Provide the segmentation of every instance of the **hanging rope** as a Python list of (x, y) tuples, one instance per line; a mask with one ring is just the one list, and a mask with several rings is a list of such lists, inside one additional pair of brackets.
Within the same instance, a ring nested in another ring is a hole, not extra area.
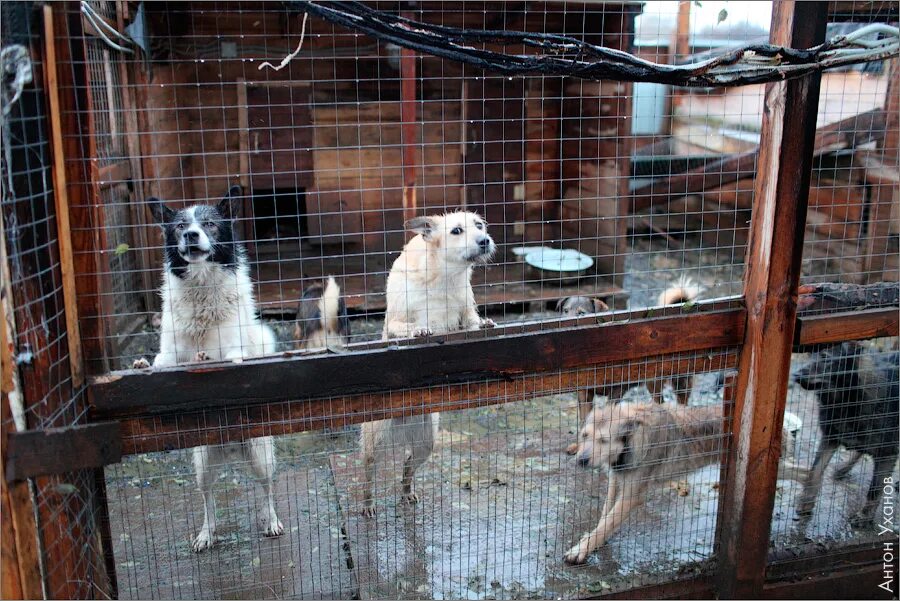
[[(768, 44), (751, 44), (700, 62), (678, 66), (649, 62), (625, 52), (588, 43), (566, 35), (509, 31), (463, 29), (420, 22), (374, 9), (359, 2), (314, 2), (302, 0), (287, 0), (286, 4), (293, 9), (311, 14), (327, 21), (418, 52), (448, 59), (506, 75), (558, 75), (593, 80), (604, 79), (649, 82), (689, 87), (725, 87), (784, 80), (842, 66), (886, 59), (900, 54), (900, 29), (883, 24), (873, 24), (806, 50), (789, 48)], [(529, 55), (506, 54), (472, 46), (489, 43), (524, 45), (538, 50), (539, 54)]]

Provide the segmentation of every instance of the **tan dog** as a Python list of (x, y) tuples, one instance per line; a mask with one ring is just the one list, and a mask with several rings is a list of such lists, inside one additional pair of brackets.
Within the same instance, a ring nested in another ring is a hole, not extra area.
[[(487, 225), (481, 217), (471, 212), (456, 211), (440, 216), (419, 217), (408, 221), (404, 226), (417, 234), (406, 245), (392, 267), (387, 280), (386, 293), (387, 305), (382, 339), (418, 337), (444, 334), (456, 331), (494, 327), (494, 321), (479, 316), (470, 280), (474, 265), (488, 262), (497, 247), (487, 231)], [(364, 423), (361, 429), (361, 446), (366, 471), (363, 514), (370, 517), (375, 514), (372, 496), (377, 452), (398, 445), (409, 448), (410, 452), (404, 462), (401, 482), (404, 502), (415, 503), (418, 499), (412, 488), (412, 481), (416, 471), (431, 455), (439, 422), (439, 413)]]
[[(620, 382), (597, 388), (581, 389), (577, 391), (577, 402), (579, 421), (583, 422), (591, 409), (594, 396), (598, 394), (606, 396), (613, 402), (618, 402), (629, 389), (640, 384), (640, 382)], [(681, 276), (674, 285), (661, 292), (657, 299), (657, 305), (662, 306), (693, 302), (698, 298), (701, 288), (686, 276)], [(608, 306), (600, 300), (587, 297), (569, 297), (558, 302), (556, 310), (566, 317), (609, 311)], [(680, 374), (667, 379), (673, 388), (675, 396), (679, 404), (687, 404), (690, 396), (693, 380), (693, 376)], [(662, 379), (649, 379), (645, 383), (652, 397), (662, 403), (664, 388), (666, 381)], [(567, 446), (566, 452), (571, 455), (577, 453), (578, 443), (574, 442)]]
[[(564, 555), (567, 563), (583, 563), (592, 551), (606, 542), (624, 522), (632, 510), (645, 502), (650, 486), (674, 479), (720, 460), (724, 419), (721, 405), (696, 407), (650, 403), (621, 403), (597, 408), (590, 412), (581, 431), (578, 449), (578, 462), (584, 465), (602, 466), (608, 469), (608, 486), (607, 495), (598, 524)], [(779, 464), (779, 478), (805, 480), (809, 471), (786, 461)], [(784, 444), (790, 435), (784, 434), (782, 447), (783, 455), (787, 449)]]

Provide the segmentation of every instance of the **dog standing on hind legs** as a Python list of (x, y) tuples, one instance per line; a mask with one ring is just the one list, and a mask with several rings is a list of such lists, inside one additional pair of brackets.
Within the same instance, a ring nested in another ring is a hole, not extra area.
[[(420, 217), (409, 220), (404, 226), (415, 233), (393, 264), (387, 280), (386, 291), (387, 305), (382, 339), (424, 337), (459, 331), (494, 327), (494, 321), (479, 316), (471, 283), (471, 275), (475, 265), (487, 263), (497, 248), (487, 229), (487, 225), (480, 216), (471, 212), (457, 211), (438, 216)], [(372, 493), (375, 477), (377, 455), (395, 445), (410, 450), (404, 461), (401, 483), (403, 501), (414, 504), (418, 499), (413, 489), (413, 480), (417, 470), (431, 454), (439, 424), (439, 413), (397, 418), (364, 423), (361, 428), (361, 449), (365, 470), (363, 515), (373, 516), (375, 511)]]
[[(147, 199), (153, 214), (162, 227), (165, 238), (165, 261), (161, 291), (162, 307), (160, 350), (153, 362), (153, 368), (166, 367), (193, 361), (217, 360), (221, 361), (238, 360), (276, 352), (276, 339), (272, 330), (258, 318), (245, 250), (234, 238), (233, 220), (241, 201), (242, 189), (234, 185), (216, 206), (198, 204), (179, 210), (172, 209), (156, 198)], [(194, 552), (204, 551), (214, 545), (216, 526), (215, 498), (212, 490), (218, 468), (235, 458), (247, 461), (255, 478), (263, 486), (267, 499), (267, 517), (266, 536), (280, 536), (284, 529), (276, 514), (273, 486), (275, 459), (273, 438), (266, 436), (239, 443), (193, 448), (193, 462), (204, 503), (204, 522), (192, 545)], [(151, 367), (144, 358), (135, 362), (134, 368)]]

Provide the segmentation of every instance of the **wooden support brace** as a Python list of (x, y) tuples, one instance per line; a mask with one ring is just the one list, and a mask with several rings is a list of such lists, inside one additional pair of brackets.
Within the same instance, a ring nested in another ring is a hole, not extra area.
[(91, 424), (8, 433), (7, 439), (5, 477), (6, 482), (14, 482), (37, 476), (68, 473), (83, 469), (98, 468), (121, 461), (122, 451), (119, 422), (100, 422)]
[[(820, 75), (815, 75), (766, 85), (763, 124), (744, 288), (748, 317), (736, 386), (732, 433), (737, 433), (731, 442), (726, 466), (728, 477), (720, 513), (718, 590), (721, 598), (757, 598), (762, 595), (780, 449), (782, 426), (793, 343), (808, 194), (813, 154)], [(826, 3), (785, 0), (775, 3), (770, 37), (771, 43), (797, 48), (808, 48), (824, 41), (827, 12)]]
[(49, 107), (53, 169), (54, 195), (57, 230), (57, 240), (62, 278), (70, 367), (74, 387), (80, 387), (84, 381), (84, 368), (77, 303), (74, 267), (75, 263), (72, 244), (66, 169), (57, 73), (56, 41), (53, 20), (53, 8), (46, 4), (43, 8), (44, 14), (45, 67), (47, 96), (49, 100)]

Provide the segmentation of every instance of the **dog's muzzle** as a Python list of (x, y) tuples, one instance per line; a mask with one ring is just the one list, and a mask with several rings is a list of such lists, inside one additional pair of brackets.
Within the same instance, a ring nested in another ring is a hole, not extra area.
[(578, 465), (582, 466), (586, 466), (590, 465), (591, 458), (589, 453), (582, 452), (577, 456), (576, 460)]
[(204, 259), (210, 254), (211, 250), (208, 245), (203, 243), (198, 232), (194, 231), (186, 231), (182, 237), (182, 242), (179, 246), (179, 253), (186, 261), (199, 261)]
[(481, 262), (485, 263), (489, 261), (496, 249), (496, 247), (493, 241), (490, 237), (481, 238), (477, 243), (477, 251), (469, 256), (469, 260), (475, 262)]

